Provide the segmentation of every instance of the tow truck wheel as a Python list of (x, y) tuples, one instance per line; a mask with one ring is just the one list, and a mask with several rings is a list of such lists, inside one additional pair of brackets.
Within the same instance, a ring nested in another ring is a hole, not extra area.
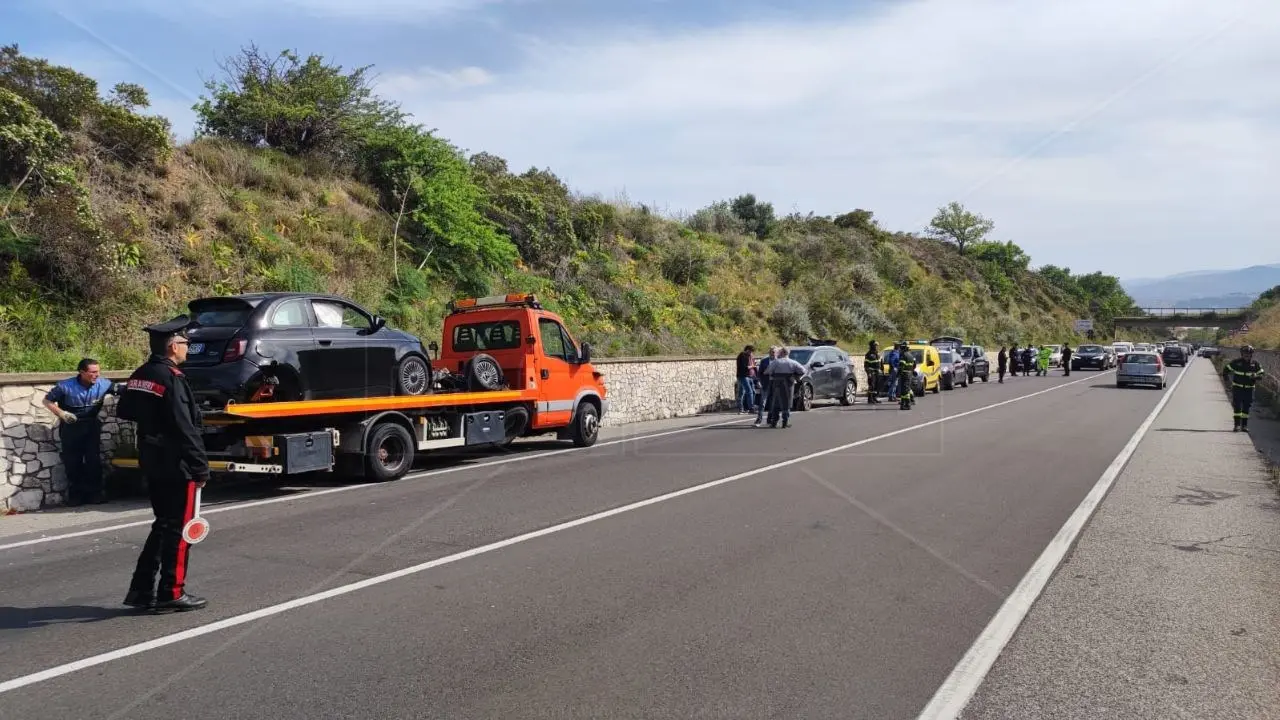
[(365, 456), (366, 476), (371, 480), (380, 482), (398, 479), (408, 472), (412, 465), (415, 455), (415, 448), (412, 436), (406, 428), (394, 422), (386, 422), (375, 427), (368, 437)]
[(576, 447), (588, 447), (595, 444), (598, 438), (600, 425), (599, 414), (594, 404), (585, 401), (580, 403), (571, 428), (571, 439)]

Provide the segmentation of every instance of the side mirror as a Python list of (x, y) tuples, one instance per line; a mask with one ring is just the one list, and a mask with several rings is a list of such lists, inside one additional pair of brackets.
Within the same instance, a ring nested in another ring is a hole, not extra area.
[(810, 367), (813, 369), (819, 369), (825, 366), (825, 363), (821, 361), (817, 361), (812, 363)]
[(372, 317), (371, 328), (371, 332), (376, 332), (386, 326), (386, 320), (380, 316), (376, 315)]
[(536, 344), (536, 337), (532, 335), (528, 335), (525, 340), (526, 344), (531, 346)]
[(439, 358), (439, 344), (433, 340), (428, 345), (428, 350), (432, 355), (434, 360)]
[(592, 354), (592, 349), (590, 343), (585, 342), (581, 345), (579, 361), (584, 364), (591, 362)]

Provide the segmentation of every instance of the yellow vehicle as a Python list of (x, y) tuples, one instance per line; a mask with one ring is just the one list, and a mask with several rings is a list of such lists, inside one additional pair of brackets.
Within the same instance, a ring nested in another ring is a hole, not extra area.
[(917, 363), (916, 377), (913, 389), (915, 395), (920, 396), (929, 391), (936, 393), (940, 392), (942, 372), (940, 358), (937, 348), (927, 344), (919, 343), (909, 343), (908, 350), (914, 357)]
[[(916, 378), (913, 383), (913, 393), (918, 397), (929, 391), (939, 394), (941, 386), (942, 369), (937, 347), (921, 342), (911, 342), (906, 346), (917, 362)], [(887, 393), (888, 379), (891, 369), (886, 360), (882, 365), (882, 370), (879, 389), (881, 393)], [(892, 348), (888, 348), (881, 356), (886, 358)]]

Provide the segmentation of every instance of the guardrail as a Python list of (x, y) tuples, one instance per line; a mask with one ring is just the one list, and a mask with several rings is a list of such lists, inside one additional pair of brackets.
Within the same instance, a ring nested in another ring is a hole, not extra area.
[(1144, 315), (1131, 317), (1151, 317), (1155, 318), (1168, 317), (1233, 317), (1242, 316), (1247, 313), (1248, 308), (1238, 307), (1233, 308), (1217, 307), (1208, 307), (1204, 308), (1138, 308)]

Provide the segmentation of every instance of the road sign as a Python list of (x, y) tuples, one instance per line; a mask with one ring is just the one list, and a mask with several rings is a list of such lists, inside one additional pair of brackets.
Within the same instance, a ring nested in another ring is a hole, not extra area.
[(1077, 319), (1075, 322), (1075, 330), (1078, 332), (1085, 332), (1093, 329), (1093, 321), (1090, 319)]

